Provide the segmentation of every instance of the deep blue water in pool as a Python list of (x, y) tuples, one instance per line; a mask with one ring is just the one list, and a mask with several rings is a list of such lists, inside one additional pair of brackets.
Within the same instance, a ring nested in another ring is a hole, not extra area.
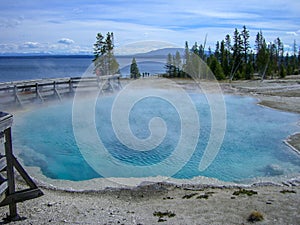
[[(256, 104), (257, 100), (253, 98), (229, 95), (225, 96), (227, 121), (225, 137), (219, 152), (212, 164), (203, 172), (198, 171), (198, 166), (208, 141), (211, 127), (211, 119), (210, 108), (204, 95), (198, 94), (189, 94), (199, 114), (200, 128), (200, 134), (197, 146), (190, 160), (184, 163), (182, 168), (172, 177), (177, 178), (192, 178), (198, 176), (204, 176), (226, 181), (240, 181), (257, 177), (261, 177), (294, 174), (300, 173), (300, 157), (282, 142), (289, 135), (300, 130), (296, 123), (300, 120), (300, 115), (291, 113), (283, 112), (263, 107)], [(81, 154), (75, 140), (72, 125), (72, 101), (67, 101), (61, 104), (42, 106), (35, 110), (18, 115), (15, 119), (13, 130), (15, 148), (19, 150), (20, 156), (26, 166), (39, 167), (45, 176), (55, 179), (62, 179), (78, 181), (101, 177), (85, 160)], [(136, 104), (129, 115), (130, 127), (134, 135), (139, 138), (147, 138), (150, 134), (148, 124), (152, 117), (159, 117), (164, 120), (168, 128), (165, 138), (160, 145), (150, 151), (135, 151), (127, 147), (119, 141), (113, 130), (111, 123), (111, 112), (114, 96), (101, 97), (97, 102), (95, 119), (98, 133), (109, 154), (124, 164), (136, 166), (151, 166), (169, 157), (177, 144), (181, 132), (180, 117), (174, 106), (164, 100), (152, 97), (146, 98)], [(131, 174), (125, 174), (120, 171), (120, 177), (131, 177)]]

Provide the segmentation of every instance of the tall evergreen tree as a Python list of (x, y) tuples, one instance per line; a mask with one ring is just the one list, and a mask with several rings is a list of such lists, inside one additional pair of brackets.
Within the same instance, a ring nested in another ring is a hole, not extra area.
[(250, 36), (249, 32), (244, 24), (243, 29), (243, 30), (241, 34), (242, 38), (243, 48), (242, 48), (244, 60), (244, 63), (247, 63), (248, 61), (248, 52), (250, 48), (250, 45), (249, 40)]
[(182, 69), (182, 61), (181, 56), (179, 52), (180, 51), (176, 51), (176, 53), (173, 62), (174, 60), (174, 64), (176, 72), (175, 78), (176, 77), (181, 77), (183, 76)]
[(231, 38), (229, 34), (227, 34), (225, 38), (225, 51), (227, 64), (225, 64), (229, 67), (228, 68), (224, 70), (225, 74), (229, 77), (231, 76), (231, 72), (232, 58), (231, 49), (232, 51)]
[(289, 56), (289, 53), (287, 52), (285, 57), (285, 61), (286, 73), (288, 75), (292, 75), (294, 73), (293, 68), (293, 64), (292, 62), (293, 58)]
[(172, 66), (173, 68), (173, 62), (171, 53), (169, 53), (167, 57), (167, 62), (165, 66), (166, 71), (167, 75), (167, 76), (172, 77), (172, 73), (173, 71)]
[(298, 52), (298, 56), (297, 59), (298, 57), (297, 64), (297, 74), (300, 74), (300, 46)]
[(293, 74), (298, 74), (298, 70), (297, 66), (298, 68), (297, 51), (297, 46), (296, 41), (295, 39), (293, 45), (293, 49), (292, 64)]
[(205, 53), (205, 49), (204, 45), (200, 44), (199, 49), (199, 56), (204, 62), (206, 59), (205, 56), (206, 58)]
[(105, 39), (104, 40), (104, 36), (100, 33), (99, 32), (96, 36), (96, 42), (94, 45), (94, 60), (93, 58), (94, 66), (94, 74), (95, 72), (97, 76), (107, 75), (111, 75), (115, 74), (119, 72), (119, 65), (115, 57), (113, 52), (114, 44), (114, 40), (113, 33), (108, 32)]
[(237, 74), (239, 75), (235, 78), (241, 78), (240, 71), (240, 70), (242, 63), (242, 49), (243, 49), (241, 36), (238, 30), (236, 29), (235, 29), (233, 37), (234, 42), (232, 48), (233, 53), (232, 54), (231, 73), (230, 77), (231, 81)]
[(192, 76), (193, 72), (193, 60), (192, 58), (193, 54), (191, 54), (188, 44), (187, 40), (185, 43), (185, 51), (184, 49), (185, 57), (184, 55), (185, 59), (185, 62), (183, 66), (183, 70), (184, 70), (185, 77), (190, 76)]
[(219, 60), (220, 62), (220, 45), (219, 41), (217, 41), (215, 50), (214, 54), (218, 61)]
[(175, 56), (172, 56), (170, 52), (167, 57), (167, 62), (165, 66), (166, 72), (168, 77), (182, 77), (184, 76), (184, 72), (182, 70), (183, 67), (182, 62), (181, 56), (179, 52), (180, 51), (176, 51), (176, 52)]
[(258, 73), (260, 74), (262, 79), (264, 79), (264, 77), (267, 71), (269, 63), (269, 54), (266, 42), (264, 37), (263, 36), (262, 31), (261, 31), (257, 33), (257, 34), (255, 42), (256, 44), (256, 64)]
[(277, 67), (277, 63), (276, 58), (277, 58), (276, 54), (277, 50), (276, 49), (276, 45), (274, 43), (270, 43), (269, 46), (269, 52), (270, 58), (269, 62), (270, 74), (272, 79), (274, 78), (274, 74), (276, 74), (278, 69)]
[(229, 34), (227, 34), (225, 38), (225, 46), (226, 50), (228, 50), (230, 52), (232, 48), (231, 43), (231, 38)]
[(281, 70), (285, 67), (281, 66), (284, 60), (283, 61), (284, 48), (283, 43), (280, 39), (279, 37), (275, 40), (276, 50), (276, 56), (277, 66), (277, 70), (280, 76), (286, 72), (282, 71)]
[(228, 58), (228, 54), (231, 54), (229, 53), (228, 52), (226, 48), (225, 50), (225, 41), (223, 40), (221, 41), (220, 50), (220, 62), (225, 76), (228, 77), (230, 75), (230, 71)]
[(182, 61), (181, 56), (179, 51), (176, 51), (174, 64), (176, 68), (177, 67), (180, 71), (182, 68)]
[(134, 79), (136, 79), (140, 77), (141, 76), (137, 65), (135, 57), (134, 59), (133, 57), (132, 62), (130, 68), (130, 77)]
[(250, 65), (248, 62), (248, 55), (250, 47), (249, 39), (250, 37), (249, 31), (247, 29), (245, 25), (244, 24), (243, 29), (241, 33), (242, 49), (243, 62), (242, 65), (242, 77), (246, 79), (250, 79), (251, 77), (251, 73), (250, 75), (251, 70)]
[(199, 55), (199, 51), (198, 44), (196, 41), (192, 47), (191, 52), (197, 55)]

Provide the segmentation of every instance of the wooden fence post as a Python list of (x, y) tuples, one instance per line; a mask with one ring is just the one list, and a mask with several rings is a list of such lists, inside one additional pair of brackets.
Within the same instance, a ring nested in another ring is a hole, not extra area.
[(73, 91), (73, 85), (72, 78), (70, 78), (69, 81), (69, 92), (72, 93), (73, 93), (74, 89)]
[[(4, 152), (5, 156), (1, 154), (1, 182), (1, 196), (0, 207), (8, 205), (9, 207), (9, 215), (7, 215), (7, 218), (4, 218), (5, 222), (15, 221), (22, 219), (17, 212), (17, 203), (42, 196), (43, 192), (39, 189), (26, 172), (18, 161), (13, 154), (12, 141), (11, 128), (13, 119), (11, 115), (6, 113), (0, 112), (0, 135), (4, 142), (5, 149)], [(16, 170), (30, 188), (23, 190), (15, 190), (15, 181), (14, 168)]]
[(38, 83), (35, 83), (35, 87), (36, 99), (39, 99), (39, 88)]
[[(11, 126), (4, 131), (5, 137), (5, 152), (7, 163), (7, 169), (6, 167), (7, 173), (8, 191), (8, 195), (13, 195), (15, 192), (15, 182), (14, 177), (13, 160), (12, 147), (11, 130)], [(9, 204), (10, 218), (14, 220), (18, 218), (16, 202), (12, 202)]]

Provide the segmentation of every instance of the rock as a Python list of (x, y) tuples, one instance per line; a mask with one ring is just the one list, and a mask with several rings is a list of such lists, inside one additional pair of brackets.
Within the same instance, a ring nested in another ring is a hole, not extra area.
[(50, 207), (56, 204), (55, 202), (48, 202), (47, 206)]

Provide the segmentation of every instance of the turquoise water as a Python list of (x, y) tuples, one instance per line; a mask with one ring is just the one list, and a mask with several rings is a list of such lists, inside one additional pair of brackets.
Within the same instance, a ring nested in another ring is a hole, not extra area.
[[(183, 167), (172, 177), (177, 178), (192, 178), (198, 176), (204, 176), (218, 179), (224, 181), (234, 181), (238, 182), (256, 177), (260, 177), (295, 174), (300, 173), (300, 157), (282, 142), (289, 135), (300, 130), (296, 124), (300, 119), (300, 115), (291, 113), (283, 112), (263, 107), (256, 104), (257, 100), (255, 98), (225, 95), (227, 122), (227, 126), (224, 141), (217, 156), (211, 165), (203, 172), (198, 171), (199, 163), (208, 142), (211, 126), (211, 112), (205, 96), (200, 94), (189, 94), (198, 112), (200, 124), (200, 134), (197, 146), (189, 162), (183, 162)], [(60, 104), (45, 106), (29, 112), (15, 118), (14, 132), (15, 148), (19, 149), (21, 158), (26, 166), (39, 167), (44, 175), (53, 179), (61, 179), (78, 181), (101, 177), (85, 160), (80, 152), (74, 137), (72, 122), (72, 102), (68, 101)], [(180, 117), (173, 105), (162, 99), (151, 97), (146, 98), (138, 102), (132, 109), (129, 116), (130, 126), (133, 134), (139, 138), (147, 138), (150, 134), (148, 124), (152, 117), (159, 117), (163, 119), (167, 126), (166, 136), (160, 145), (149, 151), (136, 151), (127, 147), (118, 140), (111, 124), (111, 109), (113, 104), (114, 96), (101, 97), (97, 102), (95, 120), (98, 134), (110, 155), (125, 164), (136, 166), (151, 166), (169, 157), (177, 144), (181, 130)], [(125, 174), (120, 171), (120, 177), (131, 177), (133, 174)], [(147, 173), (142, 175), (146, 177)]]

